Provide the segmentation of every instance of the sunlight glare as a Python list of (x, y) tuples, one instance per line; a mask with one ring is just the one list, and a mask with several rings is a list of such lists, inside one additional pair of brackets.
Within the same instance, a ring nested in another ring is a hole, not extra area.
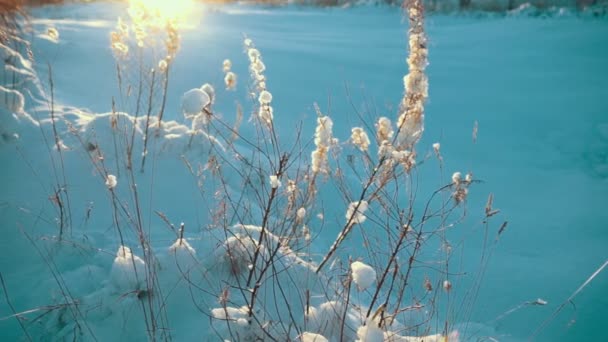
[(170, 0), (172, 1), (164, 0), (130, 0), (130, 5), (137, 8), (137, 7), (142, 8), (160, 17), (170, 20), (184, 20), (192, 10), (194, 6), (194, 0)]

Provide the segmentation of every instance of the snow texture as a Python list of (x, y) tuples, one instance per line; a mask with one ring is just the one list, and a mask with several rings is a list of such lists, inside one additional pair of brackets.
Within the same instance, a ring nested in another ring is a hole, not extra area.
[(359, 261), (354, 261), (356, 262), (351, 263), (351, 272), (352, 278), (355, 283), (360, 291), (364, 291), (374, 284), (376, 280), (376, 273), (374, 269), (370, 266), (363, 263)]

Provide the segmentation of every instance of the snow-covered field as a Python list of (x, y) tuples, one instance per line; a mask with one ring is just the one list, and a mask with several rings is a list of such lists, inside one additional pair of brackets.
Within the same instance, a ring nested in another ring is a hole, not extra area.
[[(396, 123), (407, 67), (407, 21), (395, 7), (361, 7), (345, 9), (273, 8), (237, 6), (195, 7), (181, 23), (179, 49), (171, 64), (162, 126), (155, 120), (162, 101), (163, 73), (156, 60), (165, 46), (159, 41), (140, 58), (120, 59), (110, 45), (110, 33), (116, 29), (118, 17), (127, 18), (126, 7), (116, 3), (37, 8), (31, 20), (32, 65), (24, 51), (2, 45), (3, 69), (0, 158), (2, 167), (0, 263), (3, 296), (0, 302), (0, 335), (2, 339), (131, 341), (168, 338), (181, 341), (243, 340), (251, 330), (269, 341), (273, 335), (294, 338), (305, 331), (320, 333), (330, 340), (355, 340), (398, 234), (387, 234), (392, 205), (414, 210), (413, 230), (432, 192), (451, 183), (455, 171), (474, 175), (465, 204), (452, 209), (454, 184), (432, 205), (441, 212), (418, 237), (423, 246), (399, 303), (400, 308), (420, 306), (400, 314), (384, 336), (400, 342), (395, 335), (421, 336), (457, 330), (460, 340), (471, 341), (560, 341), (603, 340), (608, 307), (608, 273), (601, 273), (555, 316), (551, 316), (608, 257), (608, 19), (577, 16), (566, 11), (548, 17), (473, 15), (426, 17), (429, 88), (424, 135), (417, 145), (417, 166), (379, 196), (385, 203), (370, 197), (368, 211), (348, 209), (358, 198), (372, 167), (349, 141), (352, 127), (364, 127), (374, 143), (369, 155), (376, 156), (374, 123), (383, 115)], [(334, 172), (339, 166), (342, 174), (311, 180), (304, 170), (315, 148), (316, 104), (333, 122), (336, 158), (329, 163)], [(263, 57), (266, 86), (272, 95), (274, 137), (257, 117), (259, 100), (250, 74), (245, 39), (251, 39)], [(206, 83), (214, 86), (213, 118), (213, 128), (184, 119), (183, 94)], [(269, 271), (273, 278), (261, 283), (256, 315), (266, 321), (252, 322), (245, 308), (256, 285), (249, 283), (273, 252), (280, 256)], [(321, 272), (315, 272), (351, 213), (357, 223)], [(390, 275), (371, 311), (393, 312), (396, 298), (388, 295)], [(237, 77), (236, 90), (226, 90), (222, 65), (228, 58)], [(415, 242), (408, 239), (397, 263), (405, 274)], [(484, 208), (490, 192), (500, 212), (484, 224)], [(276, 180), (267, 178), (281, 170), (282, 153), (289, 153), (290, 170)], [(241, 137), (232, 142), (238, 107), (242, 107)], [(248, 259), (259, 240), (265, 242), (257, 264)], [(132, 174), (125, 167), (127, 151), (133, 141)], [(148, 103), (152, 75), (144, 65), (155, 67), (153, 101)], [(290, 178), (301, 192), (290, 205)], [(137, 103), (140, 73), (144, 74), (139, 109)], [(432, 146), (439, 141), (441, 162)], [(165, 31), (148, 32), (151, 40)], [(150, 136), (144, 152), (146, 125)], [(345, 287), (349, 273), (355, 282)], [(377, 308), (387, 298), (385, 311)], [(310, 184), (319, 192), (312, 197)], [(192, 127), (203, 129), (192, 136)]]

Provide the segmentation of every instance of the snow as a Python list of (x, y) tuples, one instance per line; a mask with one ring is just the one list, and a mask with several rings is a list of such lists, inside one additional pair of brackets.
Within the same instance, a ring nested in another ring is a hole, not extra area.
[(345, 217), (347, 222), (351, 222), (353, 224), (362, 224), (368, 218), (364, 214), (367, 210), (369, 205), (367, 201), (363, 200), (361, 201), (351, 202), (348, 207)]
[(8, 89), (0, 85), (0, 96), (4, 97), (7, 109), (14, 114), (18, 114), (24, 112), (25, 100), (23, 94), (16, 90)]
[(118, 250), (111, 269), (110, 278), (117, 291), (122, 291), (127, 292), (142, 289), (145, 283), (146, 271), (146, 266), (144, 261), (139, 257), (133, 254), (132, 253), (130, 248), (125, 246), (120, 246)]
[(456, 184), (456, 185), (460, 184), (461, 180), (462, 180), (462, 176), (461, 172), (454, 172), (452, 175), (452, 183)]
[(280, 187), (281, 186), (281, 182), (278, 177), (277, 175), (272, 175), (268, 177), (270, 182), (271, 188), (276, 189)]
[(370, 142), (369, 138), (366, 132), (360, 127), (355, 127), (351, 129), (351, 142), (361, 150), (361, 151), (365, 152), (369, 149)]
[(384, 331), (378, 327), (378, 323), (373, 321), (369, 321), (367, 325), (361, 326), (357, 329), (357, 335), (358, 339), (357, 342), (384, 342)]
[(115, 188), (117, 185), (117, 178), (115, 175), (109, 174), (106, 179), (105, 185), (111, 190)]
[(298, 209), (296, 215), (297, 213), (297, 216), (298, 220), (302, 221), (304, 218), (306, 214), (306, 209), (303, 207), (302, 207)]
[(209, 105), (209, 104), (213, 104), (215, 101), (215, 90), (213, 86), (208, 83), (205, 83), (202, 87), (201, 85), (201, 90), (205, 92), (207, 95), (209, 99), (209, 103), (203, 106), (203, 108)]
[(227, 90), (235, 90), (237, 82), (237, 78), (236, 74), (230, 71), (228, 71), (224, 79), (225, 85)]
[(182, 111), (186, 117), (196, 117), (200, 115), (203, 109), (211, 104), (211, 97), (209, 96), (209, 92), (198, 88), (194, 88), (184, 93), (182, 100)]
[(363, 263), (359, 261), (354, 261), (351, 265), (352, 278), (355, 283), (360, 291), (364, 291), (374, 284), (376, 280), (376, 273), (374, 269), (370, 266)]
[(231, 70), (232, 66), (232, 62), (228, 59), (225, 59), (222, 64), (223, 71), (227, 73)]
[(266, 105), (270, 104), (272, 100), (272, 96), (271, 93), (265, 90), (264, 89), (261, 93), (260, 91), (259, 99), (258, 99), (261, 105)]
[(168, 248), (169, 255), (172, 255), (175, 259), (175, 263), (181, 270), (188, 271), (195, 267), (198, 263), (196, 251), (185, 238), (179, 238)]
[(308, 332), (304, 332), (298, 337), (297, 341), (302, 342), (328, 342), (328, 340), (323, 336), (322, 335)]
[[(437, 290), (436, 304), (418, 307), (413, 298), (426, 304), (423, 283), (427, 274), (436, 289), (445, 277), (435, 260), (448, 249), (426, 234), (419, 240), (425, 245), (410, 281), (411, 289), (394, 324), (382, 328), (385, 341), (440, 341), (445, 321), (466, 341), (487, 336), (503, 341), (529, 340), (529, 335), (593, 270), (605, 253), (608, 189), (606, 100), (606, 19), (567, 14), (538, 18), (515, 12), (505, 16), (459, 15), (429, 15), (427, 26), (429, 100), (425, 109), (425, 135), (417, 143), (416, 155), (392, 147), (406, 64), (405, 24), (396, 8), (371, 7), (343, 9), (261, 8), (223, 5), (203, 12), (181, 34), (180, 50), (172, 61), (164, 121), (158, 122), (159, 99), (147, 119), (147, 102), (136, 111), (135, 89), (118, 88), (115, 61), (108, 37), (125, 4), (107, 3), (38, 8), (31, 23), (33, 61), (22, 48), (0, 45), (4, 80), (0, 90), (0, 157), (4, 182), (0, 203), (3, 231), (0, 267), (8, 295), (17, 312), (38, 310), (22, 316), (27, 327), (34, 339), (133, 340), (149, 340), (142, 302), (166, 316), (157, 322), (177, 341), (236, 339), (231, 332), (260, 335), (260, 323), (285, 340), (305, 339), (339, 341), (344, 316), (346, 340), (382, 338), (365, 317), (374, 283), (346, 293), (343, 282), (349, 271), (348, 260), (364, 260), (379, 271), (402, 225), (409, 224), (406, 209), (401, 224), (386, 230), (380, 223), (390, 217), (374, 199), (375, 183), (371, 185), (366, 211), (349, 206), (374, 166), (359, 161), (364, 157), (350, 145), (354, 126), (377, 136), (368, 145), (370, 160), (378, 154), (419, 162), (410, 179), (385, 190), (406, 189), (423, 201), (437, 188), (450, 183), (450, 170), (474, 170), (476, 182), (467, 195), (467, 213), (455, 226), (443, 226), (439, 234), (452, 242), (450, 277), (455, 285), (448, 294)], [(576, 298), (576, 322), (566, 310), (541, 334), (539, 340), (572, 341), (601, 338), (608, 306), (601, 294), (607, 279), (602, 273)], [(281, 156), (271, 153), (258, 172), (242, 177), (246, 162), (260, 162), (249, 143), (258, 143), (273, 151), (275, 141), (267, 131), (255, 141), (256, 125), (246, 118), (260, 114), (273, 128), (290, 163), (308, 164), (327, 177), (316, 177), (314, 190), (295, 172), (280, 175), (285, 183), (263, 229), (263, 211), (256, 204), (268, 197), (268, 177), (276, 172)], [(496, 237), (501, 221), (491, 221), (487, 226), (492, 259), (480, 261), (485, 227), (479, 224), (488, 194), (492, 192), (510, 228)], [(318, 263), (344, 225), (345, 208), (363, 225), (354, 227), (327, 268), (316, 274)], [(246, 284), (251, 271), (256, 279), (273, 251), (279, 260), (262, 281), (256, 315), (261, 322), (249, 322), (247, 304), (256, 280)], [(22, 331), (4, 298), (0, 306), (0, 335), (7, 340), (25, 339)], [(202, 110), (213, 103), (213, 116), (233, 123), (239, 102), (244, 117), (240, 139), (231, 140), (232, 127), (218, 127)], [(230, 74), (256, 73), (254, 82), (242, 79), (229, 93), (221, 85)], [(403, 247), (406, 252), (415, 244), (417, 232), (432, 229), (412, 223)], [(541, 295), (540, 303), (496, 321), (507, 310)], [(55, 120), (51, 120), (47, 61), (52, 65)], [(272, 85), (272, 107), (258, 105), (266, 85)], [(130, 174), (124, 155), (132, 138), (135, 143)], [(423, 92), (426, 85), (415, 77), (407, 80), (412, 90)], [(355, 169), (334, 156), (354, 153)], [(189, 227), (181, 238), (171, 223), (182, 221)], [(464, 172), (458, 177), (464, 192), (473, 177)], [(136, 84), (137, 72), (122, 74), (124, 83)], [(302, 145), (294, 144), (295, 130), (301, 120)], [(441, 141), (442, 164), (430, 157)], [(55, 150), (54, 122), (59, 140), (70, 149)], [(282, 320), (300, 329), (285, 333), (278, 322)], [(213, 91), (193, 88), (207, 81), (218, 86)], [(242, 55), (243, 32), (256, 40), (245, 39), (249, 54)], [(404, 273), (409, 254), (402, 253), (398, 262)], [(228, 74), (218, 66), (229, 57), (232, 62)], [(479, 120), (478, 140), (472, 144), (471, 131)], [(164, 55), (149, 64), (163, 70)], [(286, 208), (285, 193), (292, 193), (293, 207)], [(432, 205), (434, 218), (445, 214)], [(60, 33), (54, 42), (49, 27)], [(257, 194), (246, 184), (259, 184)], [(141, 247), (142, 235), (151, 245)], [(137, 70), (135, 62), (124, 69)], [(141, 169), (143, 153), (148, 159)]]

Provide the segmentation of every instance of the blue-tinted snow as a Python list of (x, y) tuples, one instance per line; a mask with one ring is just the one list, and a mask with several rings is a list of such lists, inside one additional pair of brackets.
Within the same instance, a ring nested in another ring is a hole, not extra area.
[[(496, 336), (526, 337), (608, 257), (608, 33), (608, 20), (571, 16), (550, 18), (429, 16), (428, 20), (430, 93), (424, 137), (419, 149), (431, 151), (430, 144), (440, 140), (448, 174), (454, 171), (471, 172), (485, 183), (471, 189), (470, 209), (481, 213), (488, 192), (495, 193), (495, 205), (510, 223), (490, 261), (470, 321), (483, 323)], [(361, 125), (350, 103), (359, 109), (394, 118), (403, 89), (402, 78), (406, 71), (406, 25), (396, 8), (314, 9), (228, 8), (198, 10), (191, 20), (192, 27), (183, 32), (182, 43), (170, 81), (167, 118), (181, 120), (178, 103), (183, 92), (207, 82), (222, 86), (221, 62), (230, 57), (241, 86), (247, 82), (246, 57), (243, 53), (242, 38), (251, 37), (262, 53), (267, 68), (268, 88), (272, 93), (276, 124), (287, 140), (296, 120), (304, 120), (304, 132), (314, 132), (314, 101), (335, 120), (334, 133), (340, 140), (347, 140), (352, 126)], [(108, 113), (116, 87), (113, 58), (108, 44), (110, 25), (119, 14), (120, 6), (93, 6), (40, 11), (40, 17), (72, 20), (33, 23), (40, 31), (49, 23), (60, 31), (59, 45), (36, 39), (33, 46), (40, 76), (45, 79), (47, 61), (53, 65), (57, 100), (63, 104)], [(608, 274), (603, 273), (575, 299), (576, 311), (570, 304), (538, 339), (552, 341), (602, 340), (608, 309)], [(11, 258), (1, 258), (2, 273), (11, 274), (11, 267), (26, 268), (38, 258), (31, 256), (18, 265), (16, 248), (28, 248), (28, 243), (21, 240), (1, 245)], [(46, 197), (30, 198), (29, 203), (14, 203), (7, 189), (3, 211), (20, 206), (53, 214)], [(541, 297), (550, 305), (523, 309), (496, 323), (492, 320), (519, 303)], [(15, 322), (0, 321), (3, 336), (20, 336)], [(472, 263), (481, 249), (476, 238), (471, 238), (466, 250)], [(17, 287), (20, 281), (36, 281), (34, 273), (25, 271), (22, 279), (6, 280), (9, 287)], [(233, 115), (233, 99), (223, 102), (218, 98), (218, 111)], [(434, 173), (429, 181), (420, 185), (422, 191), (431, 191), (441, 183)], [(20, 218), (12, 214), (2, 219), (4, 227), (15, 229)], [(475, 120), (480, 124), (477, 143), (473, 145), (471, 136)], [(15, 152), (2, 152), (3, 165), (10, 165)], [(330, 233), (324, 242), (329, 246), (337, 232)], [(245, 98), (243, 86), (233, 98)], [(44, 293), (38, 302), (30, 298), (26, 305), (44, 302)], [(37, 188), (36, 184), (23, 184), (19, 189)], [(3, 307), (2, 316), (11, 314)]]

